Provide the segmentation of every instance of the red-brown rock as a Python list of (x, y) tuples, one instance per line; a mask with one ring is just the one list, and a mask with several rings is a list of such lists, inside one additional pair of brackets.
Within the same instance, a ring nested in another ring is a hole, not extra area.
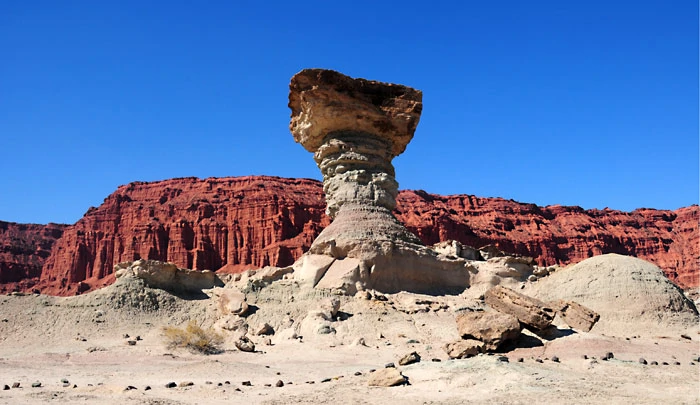
[[(83, 292), (113, 282), (113, 264), (142, 258), (173, 262), (179, 267), (234, 272), (266, 266), (286, 266), (292, 264), (310, 245), (323, 228), (329, 224), (321, 183), (314, 180), (251, 176), (235, 178), (182, 178), (149, 183), (133, 183), (120, 187), (97, 208), (92, 208), (73, 226), (0, 223), (0, 290), (15, 287), (15, 280), (20, 280), (20, 289), (40, 288), (44, 294), (75, 295), (80, 282)], [(599, 254), (614, 253), (636, 256), (660, 266), (669, 278), (684, 288), (699, 286), (700, 233), (698, 225), (700, 211), (696, 205), (675, 210), (640, 209), (630, 212), (555, 206), (543, 207), (496, 198), (484, 198), (467, 195), (440, 196), (418, 191), (401, 191), (397, 199), (396, 217), (428, 245), (450, 238), (475, 247), (491, 244), (504, 251), (534, 257), (539, 265), (568, 264)], [(40, 275), (41, 281), (35, 288), (27, 281)]]
[(50, 255), (53, 245), (62, 235), (68, 225), (50, 224), (46, 225), (30, 224), (20, 224), (0, 221), (0, 292), (9, 292), (15, 290), (29, 291), (38, 281), (42, 271), (42, 267), (45, 261)]

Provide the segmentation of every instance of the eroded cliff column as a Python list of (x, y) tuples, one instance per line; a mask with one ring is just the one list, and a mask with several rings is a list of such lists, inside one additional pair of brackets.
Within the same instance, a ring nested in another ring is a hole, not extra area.
[(403, 152), (414, 134), (422, 108), (422, 93), (409, 87), (351, 78), (334, 71), (308, 68), (293, 77), (290, 86), (289, 106), (292, 110), (290, 128), (296, 140), (312, 153), (322, 173), (327, 205), (327, 213), (334, 221), (324, 230), (311, 247), (311, 253), (332, 254), (337, 257), (346, 257), (364, 241), (402, 241), (419, 244), (419, 239), (398, 222), (391, 212), (395, 208), (398, 189), (392, 159)]
[(334, 288), (350, 293), (363, 288), (424, 291), (454, 287), (462, 290), (469, 282), (464, 266), (446, 265), (451, 269), (443, 281), (445, 263), (436, 259), (438, 255), (427, 248), (392, 215), (398, 190), (392, 159), (402, 153), (414, 135), (422, 109), (422, 92), (405, 86), (352, 78), (330, 70), (308, 69), (295, 74), (290, 83), (289, 106), (292, 111), (290, 128), (295, 140), (311, 152), (322, 173), (328, 214), (334, 220), (317, 238), (306, 255), (295, 264), (295, 277), (322, 288)]

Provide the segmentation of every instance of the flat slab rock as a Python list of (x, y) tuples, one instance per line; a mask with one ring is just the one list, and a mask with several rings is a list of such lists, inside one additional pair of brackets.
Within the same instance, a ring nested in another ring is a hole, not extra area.
[(573, 301), (568, 301), (560, 299), (549, 304), (559, 313), (562, 320), (570, 327), (585, 332), (589, 332), (601, 316), (591, 309)]
[(459, 313), (456, 317), (456, 321), (459, 334), (464, 339), (475, 339), (484, 342), (484, 348), (487, 350), (494, 350), (504, 342), (510, 340), (516, 339), (520, 335), (521, 327), (520, 323), (516, 317), (512, 315), (496, 311), (475, 311), (473, 312), (465, 312)]
[(496, 286), (487, 291), (484, 296), (486, 304), (492, 308), (503, 313), (512, 315), (517, 318), (519, 322), (529, 328), (537, 330), (541, 330), (550, 326), (553, 320), (555, 313), (553, 309), (542, 301), (519, 293), (503, 286)]

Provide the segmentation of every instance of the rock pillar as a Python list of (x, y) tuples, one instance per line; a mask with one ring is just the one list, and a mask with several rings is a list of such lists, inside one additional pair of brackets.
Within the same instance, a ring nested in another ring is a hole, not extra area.
[(289, 106), (292, 110), (290, 127), (295, 139), (311, 152), (323, 175), (324, 190), (327, 202), (327, 213), (333, 220), (332, 224), (322, 232), (311, 247), (311, 252), (342, 257), (350, 255), (365, 241), (401, 241), (421, 245), (420, 240), (397, 221), (391, 212), (395, 208), (398, 189), (392, 159), (404, 151), (414, 134), (422, 108), (422, 93), (409, 87), (351, 78), (334, 71), (318, 69), (306, 69), (294, 76), (290, 85)]
[(442, 270), (430, 271), (436, 266), (443, 269), (445, 264), (436, 259), (438, 254), (423, 246), (419, 238), (410, 232), (393, 216), (398, 190), (392, 159), (402, 153), (413, 136), (422, 110), (422, 92), (405, 86), (351, 78), (334, 71), (319, 69), (306, 69), (295, 75), (290, 82), (289, 106), (292, 110), (290, 128), (295, 140), (311, 153), (322, 173), (327, 205), (327, 214), (334, 220), (315, 240), (306, 255), (295, 264), (296, 277), (310, 281), (314, 286), (342, 289), (348, 294), (365, 287), (390, 291), (407, 290), (426, 291), (447, 286), (462, 289), (469, 283), (462, 262), (460, 271), (450, 271), (449, 281), (441, 280)]

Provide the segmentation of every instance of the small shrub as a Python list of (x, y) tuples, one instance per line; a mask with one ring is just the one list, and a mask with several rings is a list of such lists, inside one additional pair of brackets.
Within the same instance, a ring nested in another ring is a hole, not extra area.
[(207, 354), (214, 354), (222, 352), (221, 346), (224, 340), (222, 335), (210, 329), (204, 329), (191, 320), (185, 328), (169, 327), (164, 327), (163, 332), (166, 344), (169, 349), (178, 348), (184, 348), (196, 353)]

